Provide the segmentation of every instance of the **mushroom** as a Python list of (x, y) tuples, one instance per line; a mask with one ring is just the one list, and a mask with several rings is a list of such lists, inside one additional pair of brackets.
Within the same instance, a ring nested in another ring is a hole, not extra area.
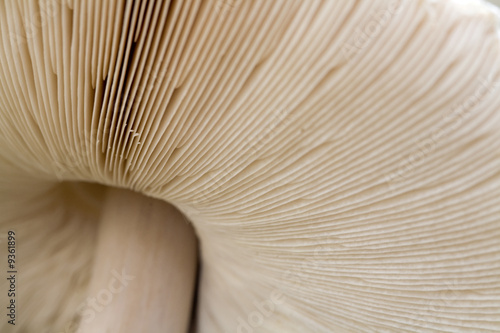
[(0, 201), (1, 283), (2, 332), (186, 332), (191, 325), (197, 332), (500, 332), (500, 153), (500, 37), (498, 8), (478, 0), (297, 1), (287, 0), (140, 1), (0, 0)]

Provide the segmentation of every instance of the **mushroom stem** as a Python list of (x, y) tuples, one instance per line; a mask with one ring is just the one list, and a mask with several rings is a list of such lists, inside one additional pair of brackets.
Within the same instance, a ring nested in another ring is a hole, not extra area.
[(118, 189), (109, 189), (101, 220), (97, 250), (86, 306), (81, 312), (81, 322), (79, 332), (85, 333), (98, 332), (120, 333), (137, 332), (187, 332), (189, 326), (195, 282), (197, 255), (197, 240), (192, 226), (186, 222), (181, 213), (170, 204), (129, 191)]

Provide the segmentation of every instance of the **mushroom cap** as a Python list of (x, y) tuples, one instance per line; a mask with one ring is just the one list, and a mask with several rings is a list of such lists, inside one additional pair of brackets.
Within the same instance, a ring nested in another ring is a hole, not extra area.
[[(200, 240), (202, 267), (197, 315), (199, 332), (402, 332), (429, 331), (500, 332), (498, 313), (500, 305), (500, 149), (500, 41), (498, 9), (481, 1), (404, 0), (378, 1), (238, 1), (34, 1), (0, 0), (0, 234), (14, 228), (19, 236), (20, 302), (23, 308), (18, 331), (60, 330), (73, 320), (88, 287), (92, 268), (104, 185), (126, 188), (173, 204), (190, 219)], [(7, 290), (7, 280), (2, 280), (0, 290)], [(9, 325), (2, 319), (1, 331)]]

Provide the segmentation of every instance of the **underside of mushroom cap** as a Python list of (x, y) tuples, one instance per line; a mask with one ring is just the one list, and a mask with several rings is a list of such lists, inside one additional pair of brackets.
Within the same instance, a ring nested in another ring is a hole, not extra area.
[[(130, 189), (175, 205), (192, 221), (201, 243), (202, 268), (197, 314), (199, 332), (408, 332), (424, 331), (499, 332), (500, 282), (500, 41), (498, 12), (479, 1), (289, 1), (215, 1), (8, 1), (0, 1), (0, 234), (14, 227), (24, 235), (22, 263), (23, 317), (18, 332), (58, 331), (73, 319), (90, 281), (103, 185)], [(0, 321), (2, 333), (8, 323)]]

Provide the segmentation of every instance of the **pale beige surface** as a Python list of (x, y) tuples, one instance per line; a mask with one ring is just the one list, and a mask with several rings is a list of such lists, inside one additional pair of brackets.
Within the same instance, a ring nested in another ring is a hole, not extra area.
[[(203, 267), (198, 308), (198, 332), (248, 332), (500, 332), (500, 91), (500, 46), (497, 14), (480, 1), (436, 0), (380, 1), (181, 1), (147, 2), (103, 1), (60, 1), (46, 23), (29, 30), (40, 10), (35, 1), (0, 0), (0, 233), (17, 227), (23, 244), (19, 326), (13, 332), (58, 332), (74, 317), (79, 305), (88, 295), (93, 268), (100, 253), (97, 244), (102, 201), (95, 196), (102, 190), (86, 185), (60, 185), (57, 181), (88, 181), (128, 188), (174, 204), (190, 218), (199, 237)], [(1, 333), (8, 327), (0, 321)]]
[(94, 314), (88, 312), (83, 314), (80, 329), (81, 333), (108, 332), (132, 333), (141, 332), (187, 332), (190, 320), (197, 265), (196, 240), (193, 229), (175, 208), (161, 201), (148, 198), (132, 192), (116, 189), (108, 191), (100, 223), (94, 268), (88, 292), (103, 303)]

